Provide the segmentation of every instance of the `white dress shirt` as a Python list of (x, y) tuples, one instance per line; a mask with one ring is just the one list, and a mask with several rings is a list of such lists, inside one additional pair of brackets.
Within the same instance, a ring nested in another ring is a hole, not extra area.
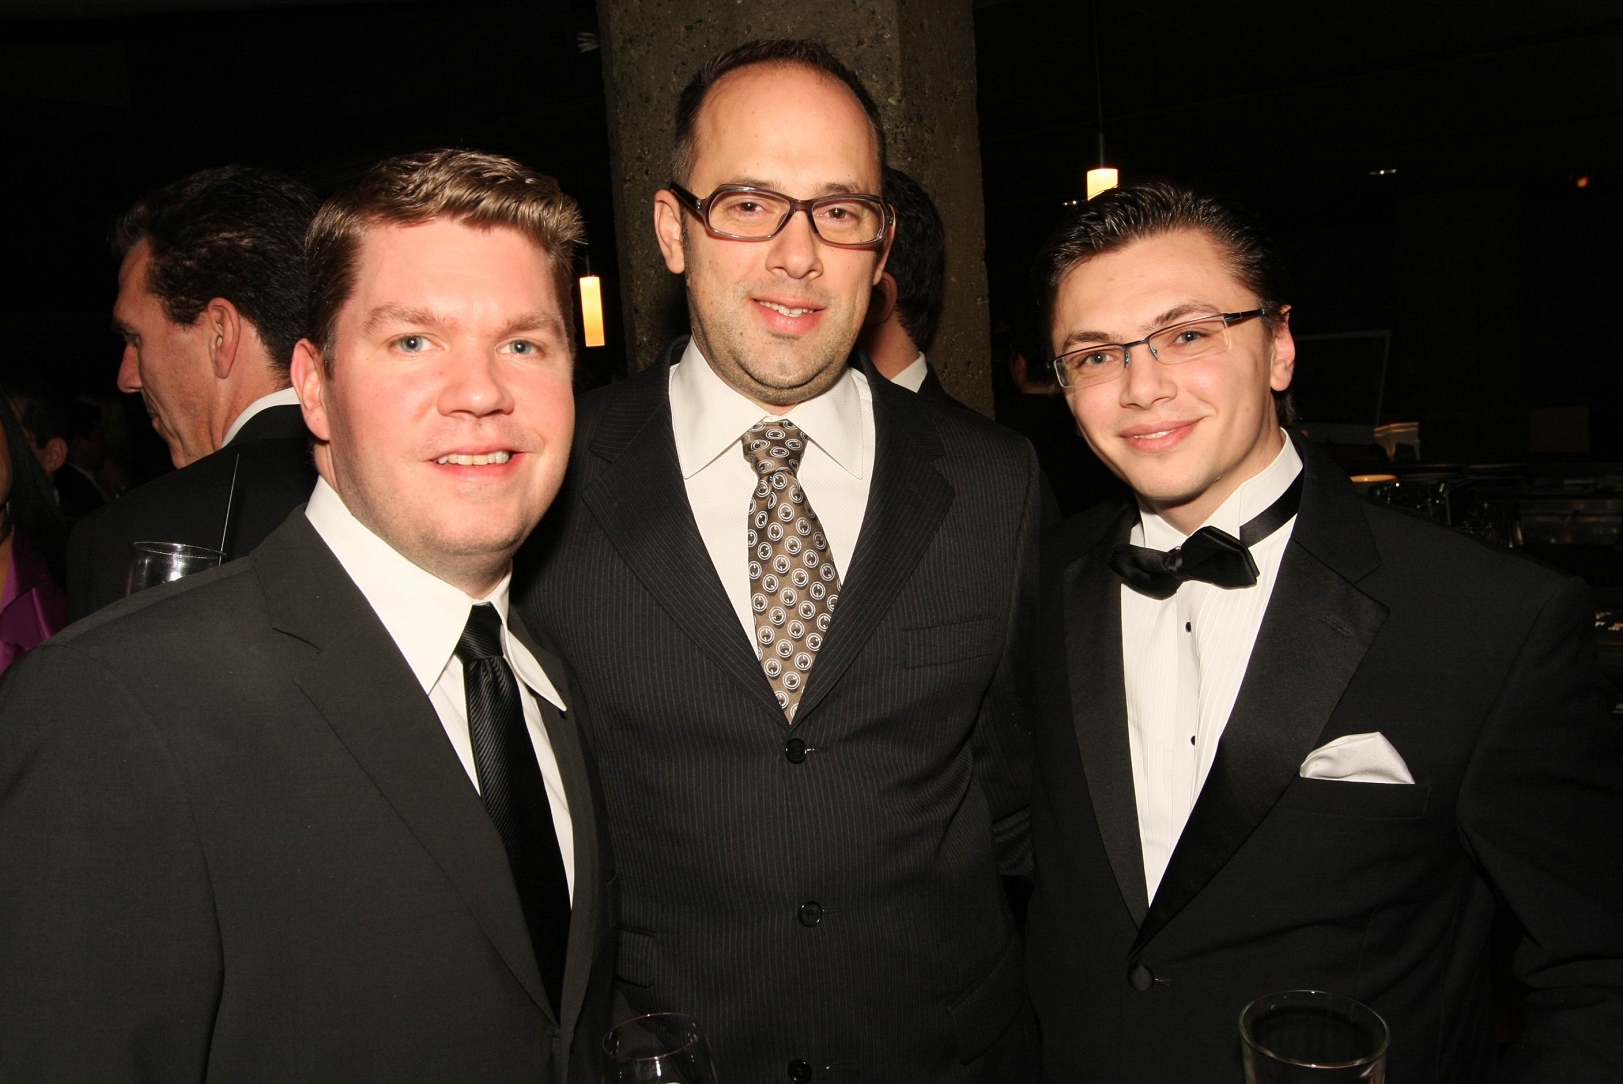
[(678, 460), (697, 527), (746, 638), (759, 658), (748, 570), (747, 522), (757, 477), (742, 449), (741, 436), (757, 422), (787, 418), (800, 427), (808, 440), (796, 477), (821, 522), (835, 566), (844, 582), (863, 522), (873, 468), (875, 444), (872, 395), (864, 373), (848, 367), (830, 390), (785, 412), (765, 410), (719, 378), (691, 340), (680, 361), (670, 369), (668, 388)]
[(236, 418), (226, 432), (221, 447), (228, 445), (249, 421), (260, 412), (271, 407), (287, 405), (299, 406), (300, 402), (294, 389), (289, 387), (258, 398), (248, 405)]
[(304, 513), (377, 614), (431, 702), (451, 744), (476, 790), (478, 781), (467, 717), (462, 661), (453, 655), (473, 605), (483, 602), (492, 604), (502, 619), (504, 657), (531, 695), (522, 696), (523, 712), (542, 775), (572, 899), (575, 874), (572, 823), (560, 772), (535, 696), (544, 697), (562, 712), (567, 709), (556, 689), (532, 654), (513, 636), (507, 625), (510, 573), (485, 600), (475, 599), (409, 561), (355, 518), (325, 479), (319, 479)]
[(915, 360), (891, 378), (892, 383), (902, 386), (913, 392), (918, 392), (928, 374), (928, 363), (924, 353), (920, 352)]
[[(1225, 589), (1198, 581), (1186, 581), (1172, 597), (1158, 601), (1123, 585), (1120, 590), (1123, 658), (1130, 751), (1148, 899), (1152, 900), (1206, 778), (1239, 691), (1295, 520), (1291, 520), (1249, 549), (1258, 570), (1258, 582), (1249, 588)], [(1274, 462), (1241, 485), (1201, 526), (1213, 526), (1238, 538), (1241, 526), (1268, 508), (1286, 491), (1301, 469), (1300, 459), (1288, 437)], [(1145, 509), (1129, 540), (1134, 544), (1166, 551), (1182, 544), (1187, 537), (1158, 515)]]

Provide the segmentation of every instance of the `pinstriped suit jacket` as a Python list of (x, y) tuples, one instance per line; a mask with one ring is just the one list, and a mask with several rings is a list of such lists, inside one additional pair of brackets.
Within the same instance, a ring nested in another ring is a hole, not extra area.
[[(582, 398), (569, 483), (530, 549), (515, 591), (526, 620), (546, 629), (573, 666), (589, 703), (622, 891), (618, 989), (636, 1009), (688, 1011), (704, 1026), (726, 1079), (908, 1082), (1031, 1081), (1034, 1032), (1022, 983), (1021, 947), (998, 874), (1028, 867), (1029, 634), (1035, 607), (1041, 477), (1028, 444), (977, 415), (895, 388), (868, 368), (876, 422), (876, 467), (862, 530), (832, 623), (791, 728), (784, 719), (703, 545), (679, 471), (666, 387), (679, 341), (657, 367)], [(785, 755), (797, 739), (805, 755)]]

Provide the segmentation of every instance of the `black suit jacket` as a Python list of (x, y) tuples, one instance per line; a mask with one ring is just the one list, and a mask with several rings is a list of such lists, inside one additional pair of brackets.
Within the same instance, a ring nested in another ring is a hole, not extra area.
[(96, 484), (82, 474), (73, 465), (65, 464), (56, 471), (53, 481), (58, 500), (58, 508), (63, 518), (70, 522), (76, 521), (93, 511), (104, 506), (106, 501)]
[(569, 718), (541, 705), (574, 819), (576, 879), (560, 1027), (551, 1014), (500, 838), (420, 686), (376, 614), (301, 513), (296, 513), (248, 559), (134, 597), (74, 626), (12, 668), (0, 689), (0, 1082), (153, 1081), (592, 1082), (605, 1019), (612, 955), (611, 860), (602, 843), (590, 755), (575, 731), (581, 701), (567, 671), (514, 620), (512, 626), (563, 693)]
[(232, 479), (240, 455), (241, 463), (231, 504), (231, 524), (224, 548), (228, 561), (245, 555), (281, 524), (292, 509), (308, 500), (317, 479), (300, 406), (272, 406), (252, 417), (226, 447), (137, 488), (81, 520), (70, 534), (67, 567), (69, 620), (78, 619), (124, 597), (133, 542), (162, 540), (220, 549)]
[[(1516, 972), (1531, 987), (1526, 1032), (1508, 1067), (1516, 1081), (1593, 1082), (1623, 1080), (1623, 768), (1607, 690), (1592, 663), (1592, 610), (1583, 584), (1400, 511), (1362, 501), (1331, 462), (1303, 447), (1306, 474), (1299, 515), (1217, 757), (1153, 901), (1147, 901), (1129, 752), (1120, 641), (1120, 583), (1105, 562), (1137, 517), (1119, 504), (1072, 520), (1047, 569), (1045, 681), (1033, 815), (1038, 874), (1030, 915), (1031, 985), (1048, 1048), (1047, 1080), (1239, 1081), (1238, 1015), (1249, 1000), (1276, 990), (1313, 987), (1350, 995), (1374, 1007), (1391, 1026), (1390, 1080), (1484, 1082), (1494, 1048), (1484, 947), (1495, 907), (1506, 906), (1527, 930)], [(1381, 732), (1406, 761), (1415, 785), (1339, 782), (1297, 776), (1307, 753), (1344, 735)]]
[(965, 409), (970, 409), (946, 391), (933, 364), (926, 360), (926, 373), (923, 381), (918, 389), (917, 393), (942, 403)]
[[(527, 621), (546, 625), (575, 666), (589, 702), (623, 888), (618, 986), (634, 1007), (691, 1012), (708, 1032), (726, 1080), (789, 1080), (803, 1061), (817, 1081), (1028, 1082), (1035, 1071), (1019, 941), (998, 874), (1027, 868), (1029, 626), (1035, 618), (1039, 474), (1028, 446), (987, 420), (896, 388), (867, 366), (876, 426), (875, 465), (865, 517), (832, 623), (790, 728), (702, 543), (680, 474), (668, 398), (668, 366), (667, 362), (582, 398), (568, 489), (536, 540), (534, 575), (522, 598)], [(740, 560), (747, 507), (739, 507)]]

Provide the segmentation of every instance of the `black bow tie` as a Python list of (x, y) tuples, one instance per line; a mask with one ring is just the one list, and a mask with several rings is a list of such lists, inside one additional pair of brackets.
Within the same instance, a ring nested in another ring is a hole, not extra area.
[(1252, 586), (1258, 581), (1258, 571), (1248, 549), (1272, 534), (1297, 514), (1303, 478), (1301, 472), (1275, 503), (1241, 527), (1240, 539), (1209, 525), (1194, 532), (1182, 545), (1167, 552), (1129, 544), (1116, 545), (1110, 558), (1110, 566), (1129, 587), (1158, 601), (1173, 596), (1184, 581), (1196, 580), (1227, 589)]

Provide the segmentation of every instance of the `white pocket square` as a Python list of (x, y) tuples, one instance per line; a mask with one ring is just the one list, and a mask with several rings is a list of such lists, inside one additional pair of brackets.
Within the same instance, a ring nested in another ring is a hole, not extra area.
[(1414, 784), (1414, 779), (1400, 754), (1381, 733), (1350, 734), (1336, 739), (1310, 753), (1299, 767), (1300, 777), (1340, 781), (1391, 784)]

